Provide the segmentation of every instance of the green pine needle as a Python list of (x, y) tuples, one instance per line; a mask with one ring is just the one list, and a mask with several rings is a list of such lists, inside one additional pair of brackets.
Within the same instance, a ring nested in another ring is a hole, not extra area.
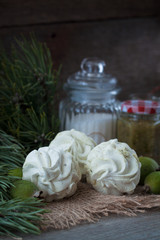
[(38, 226), (39, 221), (40, 222), (42, 214), (46, 211), (41, 207), (44, 207), (44, 204), (39, 200), (32, 198), (30, 198), (23, 201), (13, 199), (8, 201), (4, 201), (0, 202), (0, 235), (7, 235), (17, 237), (17, 236), (14, 232), (30, 233), (35, 234), (40, 234), (40, 230)]
[(24, 148), (13, 136), (9, 135), (3, 131), (1, 129), (0, 132), (0, 167), (3, 164), (7, 165), (8, 169), (11, 168), (21, 167), (23, 165), (25, 157), (25, 152)]
[(0, 90), (0, 128), (17, 138), (25, 147), (29, 152), (33, 149), (47, 144), (52, 140), (54, 135), (59, 131), (59, 123), (57, 107), (57, 90), (60, 68), (56, 71), (53, 67), (53, 63), (50, 51), (45, 44), (37, 41), (34, 35), (31, 35), (30, 40), (26, 40), (23, 36), (22, 40), (16, 40), (16, 44), (12, 45), (12, 50), (10, 56), (3, 50), (0, 49), (0, 83), (1, 81)]
[(43, 208), (44, 204), (40, 200), (33, 198), (29, 198), (25, 200), (11, 199), (10, 192), (10, 188), (14, 185), (14, 181), (19, 178), (8, 174), (10, 169), (14, 169), (23, 165), (25, 153), (24, 151), (24, 147), (20, 144), (18, 142), (15, 138), (5, 133), (4, 131), (0, 130), (0, 235), (6, 235), (16, 237), (16, 235), (14, 232), (30, 233), (35, 234), (39, 234), (40, 232), (37, 223), (39, 223), (41, 216), (45, 211)]
[(4, 131), (0, 130), (0, 201), (7, 200), (11, 199), (10, 198), (10, 194), (9, 196), (8, 189), (13, 185), (13, 181), (18, 178), (12, 176), (8, 176), (8, 172), (11, 168), (12, 169), (19, 167), (22, 167), (25, 157), (24, 147), (20, 144), (18, 142), (15, 138), (5, 133)]
[(0, 48), (0, 134), (0, 235), (16, 236), (15, 232), (30, 233), (36, 234), (40, 233), (37, 223), (39, 223), (41, 215), (44, 211), (42, 203), (38, 200), (33, 198), (24, 200), (12, 200), (9, 191), (10, 187), (14, 185), (14, 181), (18, 178), (8, 175), (8, 171), (22, 166), (27, 153), (42, 146), (48, 145), (55, 135), (59, 130), (59, 123), (57, 107), (57, 90), (60, 68), (56, 71), (54, 68), (50, 51), (45, 44), (37, 41), (34, 35), (31, 35), (29, 40), (26, 40), (23, 36), (21, 40), (16, 40), (16, 43), (12, 47), (11, 53), (8, 55), (5, 49)]

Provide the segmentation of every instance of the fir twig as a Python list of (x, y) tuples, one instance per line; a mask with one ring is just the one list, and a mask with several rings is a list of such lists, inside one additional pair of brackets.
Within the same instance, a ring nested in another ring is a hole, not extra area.
[(7, 200), (9, 200), (10, 196), (8, 192), (8, 190), (13, 184), (13, 180), (15, 180), (15, 177), (11, 176), (8, 175), (8, 171), (11, 169), (17, 168), (18, 167), (22, 167), (23, 163), (24, 163), (25, 155), (24, 149), (22, 145), (18, 143), (18, 141), (13, 137), (5, 133), (4, 131), (0, 130), (0, 201)]
[(41, 208), (45, 205), (39, 200), (32, 198), (22, 201), (13, 199), (8, 201), (4, 201), (0, 202), (0, 235), (7, 235), (16, 237), (17, 236), (15, 232), (13, 231), (25, 233), (39, 234), (40, 230), (36, 224), (38, 224), (41, 218), (41, 213), (42, 215), (45, 211), (45, 210)]
[(40, 214), (45, 211), (41, 208), (41, 202), (35, 199), (17, 200), (10, 200), (9, 188), (14, 184), (14, 177), (8, 175), (8, 170), (22, 166), (24, 161), (25, 152), (28, 152), (35, 148), (46, 145), (53, 139), (53, 135), (58, 132), (59, 122), (56, 110), (56, 91), (59, 74), (59, 70), (54, 70), (50, 52), (46, 45), (37, 41), (33, 35), (32, 35), (29, 41), (24, 38), (16, 41), (16, 45), (12, 46), (12, 51), (9, 56), (4, 49), (0, 48), (0, 127), (3, 131), (0, 130), (0, 235), (6, 235), (15, 236), (14, 231), (19, 231), (25, 233), (39, 233), (39, 230), (36, 224), (40, 219)]
[[(23, 38), (21, 40), (16, 40), (16, 45), (12, 46), (12, 51), (9, 57), (5, 51), (0, 51), (0, 79), (1, 83), (0, 88), (0, 110), (1, 114), (0, 123), (0, 127), (8, 133), (16, 137), (29, 151), (40, 146), (48, 144), (52, 139), (54, 134), (58, 132), (59, 122), (56, 104), (56, 91), (59, 74), (59, 70), (53, 69), (53, 64), (51, 54), (46, 45), (37, 41), (35, 37), (32, 35), (30, 41)], [(36, 117), (36, 121), (32, 122), (32, 121)], [(34, 134), (35, 138), (32, 138)]]
[(8, 169), (8, 170), (12, 168), (20, 167), (23, 165), (25, 157), (25, 151), (23, 146), (12, 136), (5, 133), (4, 131), (0, 130), (0, 166), (3, 164), (7, 165)]
[(14, 231), (18, 232), (27, 233), (39, 234), (41, 232), (36, 224), (41, 218), (41, 214), (46, 211), (41, 207), (45, 205), (41, 201), (33, 198), (25, 199), (27, 200), (10, 199), (9, 191), (11, 186), (14, 186), (14, 182), (17, 178), (8, 174), (8, 170), (22, 166), (24, 159), (24, 149), (22, 145), (18, 143), (18, 141), (13, 137), (5, 133), (4, 131), (0, 130), (0, 235), (7, 235), (16, 237)]

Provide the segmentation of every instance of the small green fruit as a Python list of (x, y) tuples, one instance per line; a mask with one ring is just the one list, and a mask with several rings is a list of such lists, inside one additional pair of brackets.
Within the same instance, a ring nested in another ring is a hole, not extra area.
[(17, 177), (22, 178), (22, 168), (17, 168), (9, 170), (8, 174), (9, 176), (13, 176)]
[(143, 156), (139, 157), (139, 160), (141, 164), (141, 173), (140, 180), (139, 184), (142, 185), (144, 184), (144, 179), (145, 181), (146, 176), (152, 172), (153, 172), (159, 169), (159, 166), (157, 162), (153, 159), (148, 157), (144, 157)]
[(155, 171), (157, 172), (153, 172), (148, 175), (145, 179), (145, 183), (144, 181), (145, 187), (146, 189), (149, 188), (149, 191), (152, 193), (156, 194), (160, 194), (160, 171)]
[(25, 180), (18, 180), (14, 182), (14, 186), (12, 186), (10, 190), (10, 194), (12, 198), (18, 198), (23, 200), (33, 196), (34, 193), (36, 192), (37, 188), (32, 182)]

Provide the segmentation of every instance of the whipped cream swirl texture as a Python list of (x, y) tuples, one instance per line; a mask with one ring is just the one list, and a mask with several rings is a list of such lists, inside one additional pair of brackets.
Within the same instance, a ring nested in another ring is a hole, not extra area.
[(53, 141), (50, 143), (49, 147), (52, 148), (62, 149), (66, 152), (68, 152), (71, 154), (72, 154), (74, 160), (79, 163), (80, 169), (81, 169), (81, 173), (84, 174), (86, 173), (86, 162), (88, 155), (92, 149), (96, 146), (96, 144), (92, 138), (88, 137), (85, 133), (71, 129), (73, 130), (69, 130), (63, 131), (57, 134)]
[(87, 161), (88, 169), (88, 182), (91, 183), (96, 190), (105, 194), (116, 195), (121, 195), (124, 193), (132, 194), (134, 190), (140, 179), (140, 169), (141, 165), (137, 156), (136, 152), (133, 150), (125, 143), (118, 142), (117, 138), (103, 143), (98, 145), (89, 153)]
[(68, 197), (74, 194), (77, 188), (77, 184), (81, 178), (81, 173), (77, 162), (73, 161), (73, 156), (68, 152), (64, 152), (62, 149), (58, 150), (54, 148), (50, 149), (49, 147), (44, 147), (34, 150), (28, 154), (24, 163), (23, 168), (23, 179), (28, 180), (34, 183), (38, 188), (40, 192), (42, 192), (40, 196), (44, 198), (46, 202), (50, 202), (56, 199), (61, 199), (65, 197)]

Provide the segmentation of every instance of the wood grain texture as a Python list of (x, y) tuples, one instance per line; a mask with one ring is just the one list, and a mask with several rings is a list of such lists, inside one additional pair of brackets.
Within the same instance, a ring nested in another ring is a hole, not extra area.
[(9, 26), (17, 26), (38, 24), (45, 23), (52, 23), (70, 21), (76, 21), (95, 20), (99, 19), (99, 20), (111, 18), (121, 18), (151, 16), (156, 16), (159, 14), (160, 4), (160, 0), (145, 0), (141, 1), (135, 0), (134, 1), (128, 0), (76, 0), (72, 1), (60, 0), (59, 1), (53, 0), (30, 0), (26, 1), (22, 0), (0, 0), (0, 27)]
[(19, 34), (23, 33), (27, 38), (30, 31), (37, 33), (36, 34), (38, 39), (46, 42), (52, 53), (54, 63), (56, 67), (60, 64), (62, 64), (62, 68), (60, 80), (61, 84), (64, 83), (69, 75), (79, 70), (82, 59), (86, 57), (98, 57), (106, 61), (107, 64), (106, 71), (116, 77), (123, 89), (122, 96), (124, 98), (128, 97), (129, 94), (134, 93), (149, 92), (151, 89), (160, 84), (159, 80), (160, 76), (160, 22), (158, 18), (143, 19), (134, 19), (108, 20), (100, 22), (84, 23), (78, 23), (56, 24), (37, 26), (20, 27), (12, 28), (8, 31), (8, 28), (1, 29), (0, 34), (0, 38), (7, 48), (13, 41), (14, 37), (19, 37)]
[[(103, 218), (98, 222), (93, 224), (85, 224), (74, 227), (68, 230), (54, 230), (42, 233), (40, 236), (27, 235), (23, 236), (23, 240), (31, 240), (29, 239), (36, 240), (71, 240), (69, 239), (78, 240), (135, 240), (160, 240), (160, 212), (148, 212), (143, 214), (139, 214), (135, 217), (112, 216)], [(2, 237), (1, 240), (10, 240), (11, 238), (6, 237)]]

